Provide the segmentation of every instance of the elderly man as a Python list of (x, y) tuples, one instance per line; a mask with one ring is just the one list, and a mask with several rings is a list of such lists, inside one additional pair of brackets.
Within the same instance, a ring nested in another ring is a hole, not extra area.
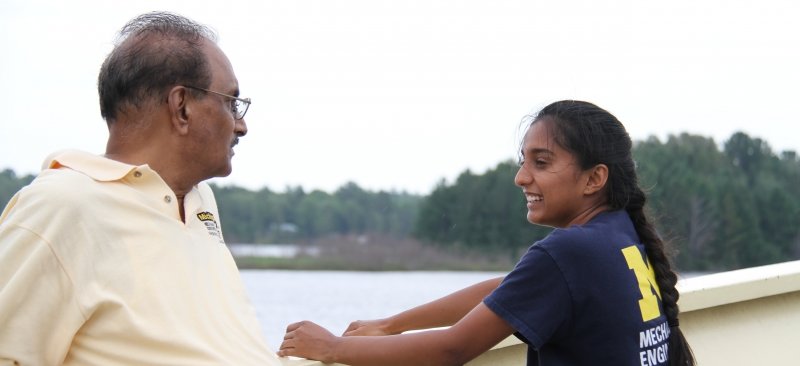
[(13, 197), (0, 218), (0, 364), (41, 365), (142, 365), (151, 364), (186, 365), (216, 364), (233, 365), (258, 365), (281, 364), (265, 344), (254, 309), (249, 302), (235, 264), (223, 240), (215, 199), (205, 179), (230, 175), (233, 147), (247, 131), (244, 117), (251, 100), (238, 97), (238, 83), (229, 60), (216, 44), (213, 31), (179, 15), (152, 12), (135, 18), (122, 29), (116, 46), (102, 65), (98, 81), (102, 117), (107, 121), (109, 137), (104, 157), (72, 150), (55, 153), (45, 161), (41, 174)]

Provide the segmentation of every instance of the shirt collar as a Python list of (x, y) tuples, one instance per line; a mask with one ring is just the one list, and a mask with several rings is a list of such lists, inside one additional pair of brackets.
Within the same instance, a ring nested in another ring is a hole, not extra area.
[(141, 167), (120, 162), (105, 157), (76, 150), (63, 150), (54, 153), (48, 156), (43, 163), (42, 170), (49, 169), (57, 169), (61, 167), (66, 167), (84, 174), (98, 181), (112, 181), (119, 180), (138, 169), (150, 169), (146, 164)]

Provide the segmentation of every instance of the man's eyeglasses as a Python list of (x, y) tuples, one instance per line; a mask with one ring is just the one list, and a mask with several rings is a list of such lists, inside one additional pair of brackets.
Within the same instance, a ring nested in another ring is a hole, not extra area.
[(234, 96), (198, 87), (187, 85), (185, 87), (206, 92), (216, 94), (221, 96), (226, 97), (231, 99), (231, 109), (234, 115), (236, 120), (241, 120), (246, 113), (251, 103), (251, 98), (241, 98)]

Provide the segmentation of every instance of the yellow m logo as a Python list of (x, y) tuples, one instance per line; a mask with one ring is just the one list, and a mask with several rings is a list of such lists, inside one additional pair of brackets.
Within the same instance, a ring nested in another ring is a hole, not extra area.
[(660, 298), (660, 290), (655, 279), (655, 274), (649, 262), (645, 263), (640, 252), (636, 246), (632, 245), (621, 250), (629, 267), (635, 274), (642, 297), (639, 303), (643, 321), (648, 321), (659, 317), (661, 314), (658, 304), (658, 298)]

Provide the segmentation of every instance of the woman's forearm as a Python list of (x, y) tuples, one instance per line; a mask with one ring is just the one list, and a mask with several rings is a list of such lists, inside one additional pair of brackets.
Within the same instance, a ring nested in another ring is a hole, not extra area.
[(386, 319), (386, 331), (390, 334), (398, 334), (405, 331), (450, 326), (456, 323), (477, 305), (499, 285), (504, 277), (499, 277), (475, 284), (441, 298), (397, 314)]

